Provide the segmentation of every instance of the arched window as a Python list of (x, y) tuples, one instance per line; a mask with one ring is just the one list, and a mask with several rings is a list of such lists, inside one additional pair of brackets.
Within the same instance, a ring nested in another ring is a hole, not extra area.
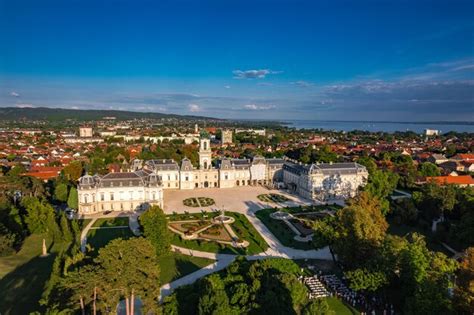
[(204, 169), (207, 169), (208, 168), (208, 164), (207, 161), (204, 161)]

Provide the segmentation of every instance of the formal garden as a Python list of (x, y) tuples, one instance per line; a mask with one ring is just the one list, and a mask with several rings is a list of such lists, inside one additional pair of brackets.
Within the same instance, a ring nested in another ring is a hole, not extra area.
[(214, 199), (207, 197), (192, 197), (183, 200), (183, 203), (185, 206), (197, 208), (198, 207), (208, 207), (214, 205), (215, 203)]
[(264, 251), (269, 248), (265, 241), (243, 214), (227, 211), (224, 213), (214, 211), (210, 213), (204, 211), (197, 213), (172, 214), (168, 216), (169, 220), (169, 227), (173, 234), (172, 244), (177, 246), (214, 253), (243, 254), (256, 254)]
[(262, 222), (283, 245), (289, 247), (297, 249), (308, 250), (316, 248), (312, 238), (313, 234), (312, 225), (314, 221), (319, 220), (331, 215), (341, 207), (334, 205), (319, 205), (317, 206), (287, 207), (285, 208), (269, 208), (260, 210), (256, 212), (257, 218)]
[[(104, 247), (113, 240), (119, 238), (126, 240), (136, 237), (129, 228), (128, 223), (129, 217), (116, 217), (114, 218), (103, 218), (97, 219), (89, 231), (87, 237), (87, 242), (91, 249), (93, 255), (96, 255), (98, 250)], [(198, 270), (214, 262), (214, 260), (204, 258), (188, 256), (178, 253), (171, 252), (166, 255), (160, 256), (158, 260), (160, 268), (160, 283), (167, 283), (183, 276)]]
[(257, 196), (258, 199), (263, 202), (267, 202), (280, 203), (285, 202), (290, 200), (286, 197), (280, 194), (271, 193), (269, 194), (262, 194)]

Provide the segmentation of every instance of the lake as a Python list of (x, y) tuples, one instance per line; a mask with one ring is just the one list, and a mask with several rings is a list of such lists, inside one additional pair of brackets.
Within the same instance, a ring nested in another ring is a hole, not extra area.
[(288, 123), (287, 127), (294, 127), (298, 129), (306, 128), (307, 129), (314, 129), (318, 128), (326, 130), (346, 131), (361, 130), (373, 132), (382, 131), (391, 133), (397, 131), (412, 131), (418, 133), (424, 133), (424, 129), (433, 129), (440, 130), (441, 133), (445, 133), (450, 131), (461, 132), (467, 132), (474, 133), (474, 124), (464, 123), (449, 123), (445, 122), (439, 123), (429, 123), (387, 122), (371, 122), (363, 121), (365, 122), (349, 121), (331, 121), (299, 120), (286, 120), (282, 122)]

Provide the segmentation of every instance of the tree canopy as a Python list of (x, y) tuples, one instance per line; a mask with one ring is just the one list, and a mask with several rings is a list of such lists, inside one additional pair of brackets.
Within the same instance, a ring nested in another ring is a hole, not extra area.
[(160, 256), (169, 253), (172, 236), (171, 232), (168, 228), (168, 221), (166, 216), (161, 208), (157, 206), (152, 206), (143, 213), (140, 217), (140, 223), (143, 227), (145, 237), (148, 239), (155, 248), (157, 255)]

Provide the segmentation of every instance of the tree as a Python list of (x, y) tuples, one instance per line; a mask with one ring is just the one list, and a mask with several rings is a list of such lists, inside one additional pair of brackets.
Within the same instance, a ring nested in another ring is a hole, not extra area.
[(3, 223), (0, 222), (0, 257), (7, 256), (15, 252), (14, 246), (16, 242), (16, 235), (8, 230)]
[(368, 184), (364, 187), (364, 191), (368, 192), (372, 196), (379, 199), (382, 213), (385, 215), (389, 212), (389, 203), (387, 198), (393, 191), (396, 187), (399, 179), (398, 175), (390, 171), (374, 170), (370, 176)]
[(97, 288), (102, 289), (102, 276), (97, 265), (89, 264), (78, 269), (68, 273), (68, 275), (60, 280), (58, 290), (61, 294), (62, 298), (66, 297), (67, 306), (76, 309), (80, 309), (82, 314), (86, 315), (86, 307), (97, 301), (102, 295), (100, 294), (94, 298), (94, 290), (97, 294)]
[(78, 195), (77, 190), (75, 187), (71, 187), (67, 201), (68, 207), (75, 209), (78, 209)]
[(435, 183), (428, 183), (423, 186), (420, 192), (414, 193), (413, 197), (418, 208), (426, 219), (430, 220), (439, 218), (442, 215), (444, 215), (452, 211), (456, 203), (456, 188), (452, 185), (439, 185)]
[(55, 220), (55, 216), (54, 209), (48, 204), (44, 201), (41, 201), (35, 197), (25, 197), (22, 201), (22, 206), (25, 207), (27, 214), (24, 220), (27, 226), (30, 233), (42, 233), (46, 232), (50, 233), (54, 236), (57, 236), (58, 228)]
[(233, 314), (232, 310), (229, 303), (229, 299), (226, 293), (224, 283), (218, 274), (213, 274), (203, 279), (200, 290), (201, 294), (198, 305), (198, 315), (206, 315), (210, 314), (215, 315), (222, 315)]
[(348, 201), (348, 206), (337, 212), (336, 217), (337, 220), (335, 229), (336, 237), (334, 244), (334, 248), (339, 257), (342, 261), (348, 265), (355, 265), (360, 264), (370, 257), (374, 255), (376, 248), (380, 246), (385, 237), (388, 225), (380, 209), (380, 201), (366, 192), (362, 192), (355, 198)]
[(408, 314), (415, 314), (450, 313), (452, 305), (448, 294), (448, 290), (451, 285), (450, 281), (457, 267), (456, 261), (448, 258), (442, 253), (428, 251), (423, 237), (415, 233), (411, 235), (411, 239), (405, 248), (401, 251), (400, 268), (400, 279), (403, 290), (403, 297), (405, 301), (405, 312)]
[(372, 271), (365, 269), (358, 269), (351, 271), (346, 272), (345, 275), (348, 280), (350, 284), (350, 288), (356, 291), (375, 291), (384, 285), (388, 283), (387, 277), (383, 272), (379, 271)]
[(439, 168), (434, 164), (429, 162), (425, 162), (421, 164), (420, 171), (420, 175), (426, 177), (431, 177), (438, 176), (441, 174)]
[(64, 241), (68, 243), (70, 243), (73, 239), (73, 235), (69, 227), (69, 223), (68, 220), (64, 214), (62, 213), (60, 217), (60, 228), (63, 238)]
[[(127, 303), (127, 314), (131, 310), (135, 297), (139, 297), (143, 306), (142, 313), (157, 313), (157, 300), (160, 292), (159, 267), (155, 250), (148, 240), (140, 237), (127, 240), (115, 239), (99, 250), (98, 256), (92, 262), (84, 265), (82, 261), (80, 267), (67, 273), (60, 282), (57, 299), (60, 301), (67, 300), (68, 306), (73, 308), (82, 310), (82, 314), (86, 313), (86, 309), (98, 310), (105, 314), (115, 309), (121, 299), (125, 299)], [(80, 256), (71, 258), (74, 262), (77, 258), (80, 262), (84, 257)], [(69, 267), (72, 262), (66, 263)], [(96, 313), (92, 311), (87, 313)]]
[(64, 183), (58, 183), (60, 184), (56, 185), (54, 192), (54, 196), (56, 200), (63, 202), (66, 202), (68, 198), (68, 186)]
[(140, 216), (140, 222), (143, 227), (145, 237), (150, 240), (151, 244), (155, 247), (157, 255), (160, 256), (169, 253), (171, 243), (172, 235), (168, 228), (168, 221), (166, 216), (161, 208), (157, 206), (151, 206), (145, 213)]
[(330, 308), (326, 300), (324, 299), (314, 299), (306, 305), (306, 306), (303, 310), (302, 314), (305, 315), (335, 315), (336, 313), (332, 310)]
[(295, 312), (300, 313), (300, 308), (307, 303), (308, 298), (307, 296), (308, 294), (306, 286), (298, 280), (294, 274), (284, 273), (276, 277), (283, 285), (287, 289), (290, 294), (291, 302), (292, 302), (292, 306)]
[(470, 247), (465, 251), (465, 256), (461, 262), (460, 267), (457, 273), (457, 286), (455, 289), (455, 306), (457, 311), (461, 314), (469, 314), (474, 308), (474, 247)]
[(63, 172), (65, 176), (68, 180), (76, 182), (82, 175), (83, 171), (83, 167), (81, 162), (79, 161), (73, 161), (70, 163), (65, 167), (64, 166)]
[(403, 199), (399, 199), (394, 202), (395, 206), (393, 208), (393, 213), (394, 215), (399, 217), (401, 221), (402, 222), (406, 224), (414, 224), (416, 221), (418, 217), (418, 210), (415, 205), (413, 199), (409, 198), (401, 198)]
[[(130, 298), (129, 302), (131, 307), (133, 305), (135, 296), (139, 296), (143, 304), (144, 309), (142, 313), (146, 314), (150, 311), (156, 311), (158, 298), (160, 293), (159, 267), (154, 247), (148, 240), (140, 237), (126, 240), (118, 239), (113, 240), (106, 247), (99, 249), (99, 255), (94, 261), (99, 267), (99, 273), (102, 278), (103, 284), (102, 284), (105, 297), (111, 297), (112, 302), (107, 304), (114, 306), (118, 303), (118, 297)], [(118, 295), (112, 294), (112, 290), (117, 290)]]
[(374, 160), (373, 158), (365, 156), (358, 158), (357, 163), (358, 163), (366, 167), (368, 172), (370, 177), (377, 169), (377, 165)]

